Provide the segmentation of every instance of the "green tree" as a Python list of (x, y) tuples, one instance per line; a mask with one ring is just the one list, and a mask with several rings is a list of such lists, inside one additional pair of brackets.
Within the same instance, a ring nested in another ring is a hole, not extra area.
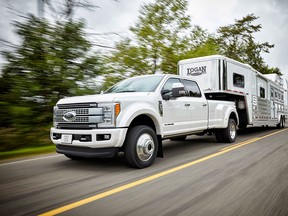
[(217, 51), (217, 44), (211, 43), (209, 34), (198, 26), (192, 26), (190, 18), (187, 14), (188, 4), (188, 0), (177, 0), (173, 1), (167, 0), (156, 0), (155, 3), (144, 4), (140, 9), (137, 23), (130, 28), (131, 36), (124, 39), (116, 44), (116, 49), (108, 59), (108, 63), (109, 67), (107, 68), (108, 74), (106, 77), (105, 87), (109, 86), (114, 82), (122, 79), (128, 76), (132, 76), (144, 74), (165, 73), (177, 73), (177, 65), (178, 61), (184, 58), (195, 57), (200, 55), (215, 54)]
[(218, 33), (216, 41), (219, 45), (220, 53), (235, 60), (243, 62), (250, 65), (255, 69), (262, 73), (274, 73), (281, 74), (279, 68), (271, 68), (265, 63), (261, 53), (269, 53), (269, 50), (275, 46), (267, 42), (261, 43), (255, 41), (254, 34), (260, 31), (263, 27), (259, 24), (253, 24), (258, 18), (254, 14), (250, 14), (239, 20), (235, 20), (235, 23), (230, 25), (219, 27), (217, 31)]
[(24, 137), (33, 130), (51, 123), (53, 106), (60, 98), (89, 92), (95, 92), (93, 78), (100, 74), (101, 68), (101, 60), (99, 56), (91, 51), (91, 44), (86, 38), (83, 30), (84, 23), (70, 20), (60, 23), (50, 24), (46, 20), (37, 18), (30, 14), (24, 23), (17, 22), (15, 25), (17, 30), (16, 33), (21, 37), (21, 43), (15, 50), (3, 53), (7, 63), (3, 68), (0, 80), (1, 95), (0, 96), (0, 106), (1, 110), (0, 115), (1, 120), (0, 127), (11, 128), (17, 129), (17, 133), (23, 137), (21, 144), (25, 143)]

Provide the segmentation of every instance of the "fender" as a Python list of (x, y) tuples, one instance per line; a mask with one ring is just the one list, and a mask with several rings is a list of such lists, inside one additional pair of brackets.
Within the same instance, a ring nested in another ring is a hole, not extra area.
[(117, 118), (118, 127), (128, 127), (135, 118), (140, 115), (146, 115), (150, 117), (154, 123), (156, 130), (156, 134), (162, 134), (162, 129), (161, 124), (162, 120), (158, 111), (159, 110), (155, 110), (155, 107), (147, 103), (140, 102), (138, 103), (134, 103), (125, 107), (126, 108), (121, 111), (125, 111)]
[(228, 106), (225, 114), (224, 123), (223, 121), (224, 125), (224, 129), (225, 128), (228, 126), (228, 122), (231, 115), (235, 115), (236, 119), (236, 123), (238, 127), (239, 122), (239, 118), (236, 110), (235, 107), (229, 106)]

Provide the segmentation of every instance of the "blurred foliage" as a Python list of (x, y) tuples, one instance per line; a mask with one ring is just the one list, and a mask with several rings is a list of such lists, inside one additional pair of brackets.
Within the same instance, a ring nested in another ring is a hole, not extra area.
[(235, 23), (231, 25), (219, 27), (218, 30), (218, 34), (216, 40), (219, 46), (220, 53), (235, 60), (248, 64), (258, 71), (264, 74), (275, 73), (281, 75), (280, 68), (271, 68), (265, 63), (263, 57), (260, 55), (263, 53), (269, 53), (269, 50), (275, 46), (266, 42), (262, 43), (256, 42), (253, 35), (261, 30), (262, 26), (260, 24), (256, 25), (252, 24), (258, 19), (254, 14), (250, 14), (239, 20), (235, 20)]
[[(0, 150), (28, 144), (30, 145), (43, 137), (44, 133), (35, 138), (29, 136), (41, 134), (41, 130), (46, 133), (44, 136), (48, 138), (49, 131), (44, 130), (51, 124), (53, 107), (58, 100), (63, 97), (97, 92), (97, 87), (93, 78), (100, 74), (101, 68), (101, 61), (99, 55), (91, 52), (91, 44), (86, 38), (84, 31), (84, 23), (70, 20), (65, 22), (52, 24), (43, 19), (37, 18), (30, 14), (24, 23), (15, 22), (16, 32), (21, 38), (21, 43), (15, 50), (3, 53), (8, 63), (4, 66), (0, 80), (0, 89), (1, 93), (0, 98), (0, 132), (1, 136), (0, 141)], [(10, 129), (11, 135), (4, 132)]]
[(188, 4), (188, 0), (177, 0), (173, 1), (167, 0), (157, 0), (153, 3), (148, 3), (143, 5), (140, 9), (138, 19), (135, 25), (130, 28), (131, 37), (126, 37), (116, 44), (116, 50), (111, 53), (107, 58), (106, 82), (104, 84), (105, 89), (115, 82), (130, 76), (159, 73), (166, 73), (177, 74), (177, 62), (182, 59), (208, 55), (212, 54), (216, 54), (218, 49), (217, 44), (211, 41), (211, 36), (199, 26), (192, 26), (190, 18), (187, 14)]

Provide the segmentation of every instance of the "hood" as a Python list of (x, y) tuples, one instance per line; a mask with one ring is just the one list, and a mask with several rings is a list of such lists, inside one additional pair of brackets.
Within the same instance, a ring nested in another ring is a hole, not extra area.
[(149, 92), (131, 92), (127, 93), (119, 93), (103, 94), (99, 94), (83, 96), (69, 97), (59, 100), (57, 104), (61, 104), (80, 103), (94, 102), (98, 103), (100, 102), (103, 103), (110, 102), (114, 102), (115, 100), (120, 101), (125, 98), (131, 97), (135, 97), (137, 98), (149, 95)]

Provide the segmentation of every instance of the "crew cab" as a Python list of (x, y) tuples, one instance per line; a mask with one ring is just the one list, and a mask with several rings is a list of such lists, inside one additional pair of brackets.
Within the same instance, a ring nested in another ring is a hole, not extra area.
[(66, 98), (59, 100), (54, 109), (54, 119), (50, 134), (51, 140), (56, 146), (56, 151), (72, 159), (77, 159), (95, 157), (112, 157), (117, 156), (119, 152), (123, 152), (129, 165), (138, 168), (144, 168), (152, 165), (156, 157), (163, 157), (162, 144), (162, 139), (185, 140), (187, 135), (198, 134), (215, 134), (217, 141), (231, 143), (235, 141), (238, 118), (234, 102), (214, 100), (207, 100), (196, 82), (190, 78), (173, 75), (156, 74), (134, 77), (126, 79), (113, 86), (105, 92), (101, 94)]

